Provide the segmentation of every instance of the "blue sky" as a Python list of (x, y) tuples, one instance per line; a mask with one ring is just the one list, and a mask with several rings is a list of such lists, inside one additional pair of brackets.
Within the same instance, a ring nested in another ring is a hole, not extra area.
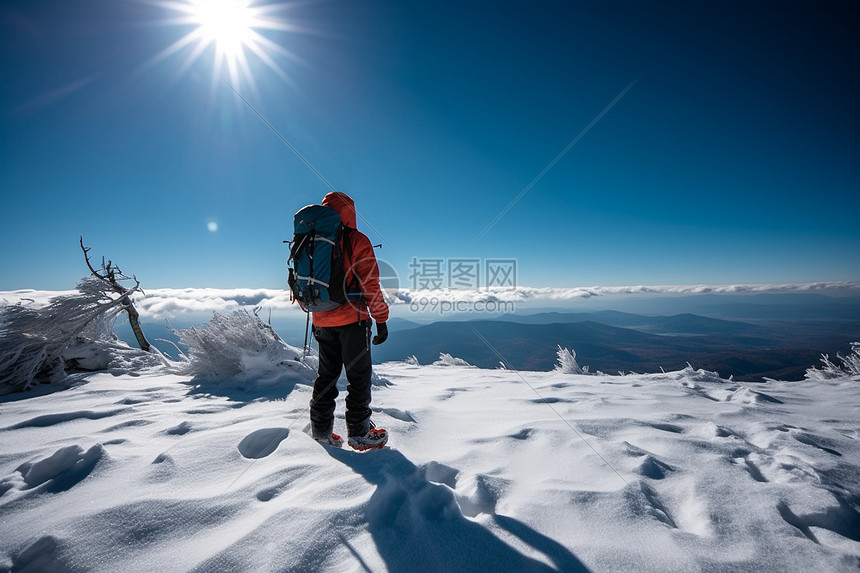
[[(69, 289), (86, 274), (77, 237), (150, 287), (282, 287), (293, 213), (305, 204), (318, 202), (329, 189), (221, 80), (225, 78), (336, 188), (354, 196), (365, 230), (408, 287), (412, 259), (516, 259), (519, 284), (534, 286), (731, 283), (860, 280), (860, 140), (857, 17), (849, 2), (698, 3), (682, 2), (391, 2), (386, 0), (290, 2), (264, 15), (284, 26), (257, 32), (281, 48), (266, 52), (277, 70), (246, 49), (248, 67), (236, 78), (216, 69), (214, 44), (188, 65), (195, 44), (159, 59), (157, 55), (198, 27), (174, 22), (180, 13), (157, 1), (80, 0), (0, 3), (0, 71), (7, 80), (0, 95), (0, 238), (5, 246), (0, 289)], [(624, 96), (476, 242), (478, 235), (630, 84)]]

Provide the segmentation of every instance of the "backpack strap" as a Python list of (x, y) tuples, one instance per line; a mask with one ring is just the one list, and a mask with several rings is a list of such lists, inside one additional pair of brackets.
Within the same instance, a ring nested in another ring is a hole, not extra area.
[(287, 262), (288, 266), (292, 260), (299, 256), (302, 250), (305, 246), (308, 240), (308, 233), (304, 233), (296, 236), (298, 239), (294, 238), (294, 240), (290, 242), (290, 252), (289, 257)]

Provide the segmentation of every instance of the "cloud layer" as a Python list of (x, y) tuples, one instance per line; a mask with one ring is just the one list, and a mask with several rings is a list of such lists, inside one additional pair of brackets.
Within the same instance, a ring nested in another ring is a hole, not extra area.
[[(387, 289), (387, 293), (395, 305), (411, 304), (425, 298), (447, 303), (471, 303), (495, 301), (524, 303), (559, 302), (588, 299), (595, 297), (644, 297), (716, 294), (725, 295), (751, 294), (810, 293), (835, 296), (860, 295), (860, 282), (837, 281), (806, 283), (716, 285), (601, 286), (561, 288), (555, 287), (522, 287), (502, 289), (396, 290)], [(147, 289), (144, 294), (135, 294), (135, 304), (141, 315), (147, 318), (163, 318), (185, 314), (210, 314), (214, 311), (223, 312), (243, 307), (261, 307), (275, 311), (300, 311), (297, 305), (291, 303), (288, 291), (280, 289), (262, 289), (240, 288), (233, 289), (187, 288), (183, 289)], [(17, 290), (13, 291), (0, 291), (0, 302), (44, 306), (51, 297), (71, 294), (76, 291)]]

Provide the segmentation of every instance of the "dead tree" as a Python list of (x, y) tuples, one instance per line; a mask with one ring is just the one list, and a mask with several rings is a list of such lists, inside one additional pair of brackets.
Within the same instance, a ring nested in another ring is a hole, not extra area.
[[(144, 335), (139, 323), (139, 314), (133, 304), (130, 295), (136, 292), (142, 292), (139, 282), (133, 274), (131, 278), (124, 275), (118, 266), (113, 264), (109, 259), (106, 264), (103, 256), (102, 260), (101, 272), (96, 271), (91, 264), (88, 254), (91, 248), (85, 247), (81, 236), (80, 245), (84, 254), (87, 266), (93, 275), (110, 286), (112, 290), (120, 295), (119, 302), (128, 315), (129, 323), (140, 347), (144, 352), (149, 352), (151, 346)], [(135, 286), (131, 288), (125, 288), (119, 281), (124, 281), (134, 280)]]

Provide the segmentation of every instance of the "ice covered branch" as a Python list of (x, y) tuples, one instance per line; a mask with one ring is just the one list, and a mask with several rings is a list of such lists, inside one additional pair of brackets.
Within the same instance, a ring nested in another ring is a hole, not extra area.
[(29, 389), (34, 383), (55, 381), (63, 377), (66, 367), (80, 367), (79, 347), (83, 341), (107, 338), (112, 334), (111, 326), (116, 317), (123, 309), (124, 304), (121, 298), (115, 298), (106, 291), (106, 282), (94, 278), (85, 278), (78, 285), (78, 294), (54, 297), (44, 308), (35, 308), (21, 304), (0, 307), (0, 394)]
[(200, 380), (239, 380), (258, 382), (262, 379), (276, 378), (290, 372), (307, 384), (315, 377), (315, 367), (308, 366), (309, 359), (302, 356), (302, 350), (288, 345), (276, 334), (272, 327), (242, 308), (226, 316), (215, 312), (210, 322), (202, 327), (192, 327), (175, 331), (179, 337), (180, 343), (188, 348), (186, 373)]
[[(90, 248), (85, 246), (81, 236), (80, 245), (84, 255), (86, 264), (92, 275), (102, 281), (114, 291), (120, 295), (119, 302), (128, 315), (130, 325), (140, 348), (145, 351), (149, 351), (151, 346), (144, 335), (139, 320), (139, 315), (130, 297), (132, 293), (140, 291), (140, 284), (134, 275), (130, 277), (125, 276), (119, 267), (115, 265), (109, 259), (106, 264), (102, 258), (101, 273), (93, 267), (89, 257)], [(119, 283), (123, 280), (134, 280), (135, 286), (128, 289)]]
[(567, 374), (588, 374), (589, 366), (581, 367), (576, 360), (576, 354), (574, 350), (561, 347), (559, 344), (557, 353), (558, 361), (555, 370)]
[(860, 380), (860, 342), (855, 342), (851, 344), (852, 351), (847, 357), (837, 353), (837, 358), (842, 364), (837, 364), (832, 361), (827, 354), (823, 354), (821, 360), (823, 367), (820, 369), (813, 367), (807, 370), (806, 374), (806, 378), (812, 380), (826, 380), (848, 378), (854, 380)]

